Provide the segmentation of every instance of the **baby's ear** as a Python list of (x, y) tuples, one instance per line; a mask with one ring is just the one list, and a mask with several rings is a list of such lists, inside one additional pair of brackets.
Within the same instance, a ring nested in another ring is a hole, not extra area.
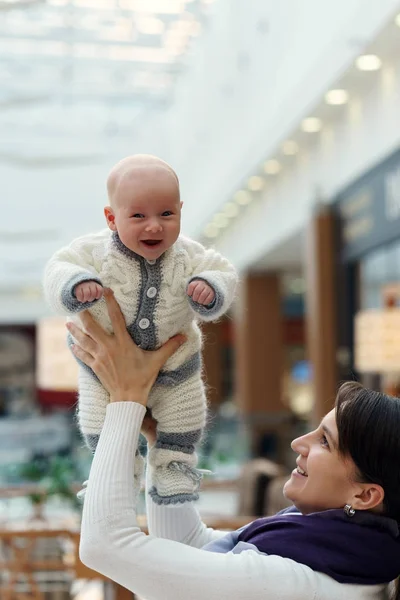
[(182, 200), (180, 203), (181, 210), (182, 208), (184, 203)]
[(104, 209), (104, 213), (108, 227), (113, 231), (116, 231), (117, 229), (115, 222), (115, 216), (113, 211), (111, 207), (107, 205)]

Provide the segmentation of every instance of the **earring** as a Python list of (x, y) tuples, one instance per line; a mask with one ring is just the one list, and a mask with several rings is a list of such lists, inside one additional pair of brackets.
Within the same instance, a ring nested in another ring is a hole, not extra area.
[(346, 504), (343, 509), (345, 514), (349, 517), (353, 517), (354, 516), (356, 511), (352, 507), (350, 504)]

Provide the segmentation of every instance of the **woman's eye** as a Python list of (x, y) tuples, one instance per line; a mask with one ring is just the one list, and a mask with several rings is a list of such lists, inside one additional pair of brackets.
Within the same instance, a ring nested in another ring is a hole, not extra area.
[(173, 214), (172, 211), (164, 211), (162, 214), (163, 217), (167, 217), (172, 215)]
[(329, 449), (329, 443), (325, 435), (322, 435), (320, 439), (320, 441), (321, 445)]
[(138, 218), (136, 219), (144, 218), (144, 215), (140, 213), (134, 213), (136, 214), (132, 215), (132, 218)]

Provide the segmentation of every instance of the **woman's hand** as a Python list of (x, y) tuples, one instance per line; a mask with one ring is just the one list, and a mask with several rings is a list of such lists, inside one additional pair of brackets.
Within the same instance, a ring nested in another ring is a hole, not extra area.
[(110, 402), (127, 401), (134, 401), (146, 406), (149, 393), (163, 365), (186, 340), (185, 336), (177, 334), (156, 351), (144, 351), (135, 344), (126, 329), (125, 320), (118, 304), (111, 290), (106, 288), (103, 292), (114, 333), (109, 334), (99, 325), (88, 311), (83, 311), (80, 316), (85, 332), (73, 323), (68, 323), (67, 327), (74, 338), (75, 344), (71, 347), (74, 355), (92, 369), (104, 387), (110, 393)]

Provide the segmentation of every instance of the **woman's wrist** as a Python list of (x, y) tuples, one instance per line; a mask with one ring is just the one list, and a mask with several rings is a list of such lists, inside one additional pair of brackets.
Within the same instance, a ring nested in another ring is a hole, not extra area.
[(132, 402), (137, 403), (145, 407), (147, 406), (148, 397), (143, 397), (138, 394), (134, 394), (126, 392), (115, 393), (110, 395), (110, 403), (121, 402)]

